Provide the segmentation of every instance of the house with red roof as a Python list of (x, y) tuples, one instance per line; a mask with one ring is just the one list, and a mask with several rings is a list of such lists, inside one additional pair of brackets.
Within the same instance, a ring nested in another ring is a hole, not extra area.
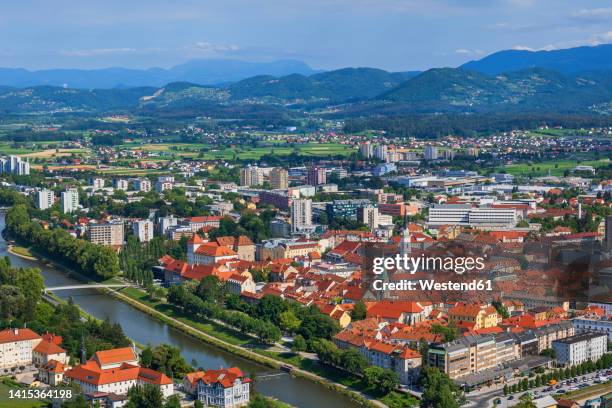
[(42, 341), (42, 337), (30, 329), (24, 328), (10, 328), (0, 331), (0, 369), (10, 369), (15, 367), (31, 365), (33, 362), (33, 349)]
[(49, 361), (54, 360), (63, 364), (67, 364), (67, 353), (60, 345), (62, 340), (61, 336), (56, 336), (46, 332), (42, 337), (42, 341), (40, 341), (32, 351), (33, 363), (36, 367), (41, 367), (47, 364)]
[(139, 366), (137, 355), (132, 348), (127, 347), (96, 352), (92, 358), (86, 362), (78, 365), (65, 371), (64, 377), (79, 385), (85, 394), (106, 393), (112, 393), (125, 396), (132, 387), (150, 384), (159, 388), (164, 398), (171, 396), (174, 392), (173, 381), (163, 373)]
[(233, 367), (225, 369), (201, 371), (189, 373), (184, 377), (183, 384), (186, 392), (197, 397), (198, 400), (202, 402), (204, 406), (210, 406), (226, 408), (248, 406), (250, 394), (250, 385), (251, 381), (238, 367)]

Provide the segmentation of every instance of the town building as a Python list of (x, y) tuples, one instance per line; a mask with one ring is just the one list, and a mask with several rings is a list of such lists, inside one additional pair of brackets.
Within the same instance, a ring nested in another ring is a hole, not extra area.
[(248, 166), (241, 169), (240, 172), (240, 186), (258, 186), (263, 184), (263, 175), (261, 169), (256, 166)]
[(270, 184), (272, 189), (285, 190), (289, 187), (288, 180), (288, 172), (286, 169), (278, 167), (279, 168), (273, 168), (270, 172)]
[(71, 188), (61, 193), (61, 207), (63, 213), (70, 213), (74, 212), (78, 210), (79, 202), (79, 194), (77, 188)]
[(185, 391), (194, 396), (206, 406), (225, 408), (231, 408), (240, 407), (248, 405), (250, 397), (250, 387), (251, 379), (245, 376), (240, 369), (236, 367), (225, 369), (201, 371), (187, 374), (183, 382)]
[(424, 156), (425, 160), (438, 160), (439, 157), (438, 152), (438, 148), (435, 146), (431, 145), (427, 145), (424, 150)]
[(150, 180), (142, 178), (139, 178), (134, 180), (134, 186), (137, 191), (143, 192), (147, 192), (151, 191), (152, 186)]
[(293, 201), (291, 207), (291, 217), (292, 233), (298, 233), (306, 229), (312, 229), (312, 200), (308, 199), (298, 199)]
[(152, 240), (154, 235), (154, 225), (152, 221), (148, 220), (137, 220), (139, 221), (134, 221), (132, 225), (133, 233), (137, 238), (141, 242), (148, 242)]
[(307, 180), (306, 184), (312, 186), (317, 186), (322, 184), (326, 184), (326, 172), (325, 168), (319, 167), (312, 167), (308, 169)]
[(37, 192), (36, 197), (36, 207), (41, 210), (45, 210), (53, 206), (55, 198), (53, 191), (46, 189), (42, 189)]
[(607, 344), (608, 338), (607, 334), (590, 332), (586, 332), (552, 342), (552, 349), (555, 350), (557, 363), (564, 365), (575, 365), (580, 364), (586, 361), (590, 361), (595, 362), (607, 352)]
[(29, 365), (33, 364), (33, 350), (42, 340), (41, 336), (29, 329), (25, 328), (9, 328), (0, 331), (0, 369), (10, 369), (16, 367)]
[(122, 221), (109, 221), (111, 222), (95, 223), (88, 224), (88, 238), (91, 243), (102, 245), (117, 247), (122, 246), (124, 242), (124, 225)]

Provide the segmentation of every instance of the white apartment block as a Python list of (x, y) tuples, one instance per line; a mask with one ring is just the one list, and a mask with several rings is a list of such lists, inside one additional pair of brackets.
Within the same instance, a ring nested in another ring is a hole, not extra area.
[(424, 152), (424, 156), (425, 160), (437, 160), (439, 156), (438, 155), (438, 150), (436, 146), (429, 145), (425, 147)]
[(115, 188), (119, 190), (127, 191), (129, 187), (129, 183), (128, 180), (122, 179), (116, 179), (115, 182)]
[(0, 369), (9, 369), (15, 367), (30, 365), (33, 363), (33, 349), (42, 341), (42, 337), (31, 330), (27, 329), (10, 328), (0, 331)]
[(148, 220), (139, 220), (132, 223), (133, 230), (133, 234), (137, 237), (140, 242), (148, 242), (152, 240), (154, 235), (154, 225), (152, 221)]
[(30, 175), (30, 165), (28, 161), (22, 161), (19, 156), (12, 155), (7, 158), (0, 159), (0, 172), (7, 173), (11, 173), (17, 175)]
[(296, 233), (306, 228), (310, 228), (312, 225), (312, 199), (298, 199), (293, 201), (291, 208), (291, 214), (292, 232)]
[(38, 191), (36, 195), (36, 207), (41, 210), (45, 210), (53, 206), (55, 197), (53, 191), (47, 189), (43, 189)]
[(514, 227), (518, 221), (516, 209), (512, 208), (473, 207), (470, 204), (441, 204), (437, 205), (433, 205), (429, 210), (428, 225), (457, 225), (477, 227)]
[(105, 180), (101, 178), (96, 178), (92, 177), (91, 179), (90, 177), (90, 185), (92, 186), (92, 190), (95, 191), (101, 189), (103, 189), (105, 186)]
[(151, 191), (151, 184), (150, 180), (140, 178), (142, 179), (138, 179), (134, 180), (134, 183), (135, 189), (141, 192), (147, 192)]
[(572, 319), (572, 323), (577, 333), (592, 332), (606, 334), (608, 337), (609, 341), (612, 341), (612, 318), (605, 317), (598, 319), (584, 317), (580, 317)]
[(71, 188), (61, 193), (61, 205), (63, 213), (71, 213), (77, 211), (79, 203), (79, 194), (77, 188)]
[(607, 342), (608, 338), (607, 334), (601, 333), (586, 332), (559, 340), (552, 341), (552, 347), (556, 353), (556, 359), (559, 364), (568, 365), (573, 365), (580, 364), (589, 360), (595, 362), (607, 352)]

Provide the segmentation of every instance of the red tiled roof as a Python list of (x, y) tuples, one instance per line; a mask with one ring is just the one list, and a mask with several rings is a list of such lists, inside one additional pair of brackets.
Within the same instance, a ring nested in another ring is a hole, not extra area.
[(30, 340), (41, 339), (42, 337), (33, 331), (29, 329), (25, 328), (17, 329), (18, 328), (12, 329), (11, 328), (0, 331), (0, 344), (5, 343), (16, 342)]

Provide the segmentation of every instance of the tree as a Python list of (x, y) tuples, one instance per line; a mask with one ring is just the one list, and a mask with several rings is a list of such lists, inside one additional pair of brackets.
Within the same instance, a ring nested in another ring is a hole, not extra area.
[(205, 276), (201, 281), (196, 291), (196, 293), (199, 297), (205, 300), (211, 301), (216, 303), (220, 301), (222, 297), (222, 285), (218, 277), (213, 275)]
[(204, 408), (204, 406), (202, 402), (198, 399), (196, 399), (196, 401), (194, 403), (194, 408)]
[(292, 310), (286, 310), (280, 314), (279, 319), (279, 323), (281, 328), (285, 331), (289, 333), (294, 333), (300, 326), (301, 322), (295, 315)]
[(163, 407), (163, 397), (159, 388), (151, 384), (147, 384), (143, 386), (133, 386), (128, 392), (128, 402), (126, 405), (127, 408), (138, 408)]
[(178, 395), (173, 395), (169, 397), (164, 405), (164, 408), (181, 408), (181, 404), (180, 399)]
[(367, 310), (365, 303), (362, 301), (358, 301), (360, 302), (355, 303), (353, 310), (351, 312), (351, 316), (352, 320), (362, 320), (366, 318)]
[(421, 372), (420, 382), (424, 390), (422, 396), (420, 407), (427, 408), (459, 408), (465, 400), (463, 394), (454, 382), (444, 373), (433, 367), (425, 367)]
[(307, 345), (305, 340), (304, 337), (298, 334), (294, 338), (293, 343), (291, 349), (293, 352), (297, 352), (304, 351), (307, 349)]
[(350, 348), (342, 352), (340, 359), (340, 363), (343, 368), (348, 371), (355, 374), (360, 374), (367, 365), (367, 361), (358, 349)]

